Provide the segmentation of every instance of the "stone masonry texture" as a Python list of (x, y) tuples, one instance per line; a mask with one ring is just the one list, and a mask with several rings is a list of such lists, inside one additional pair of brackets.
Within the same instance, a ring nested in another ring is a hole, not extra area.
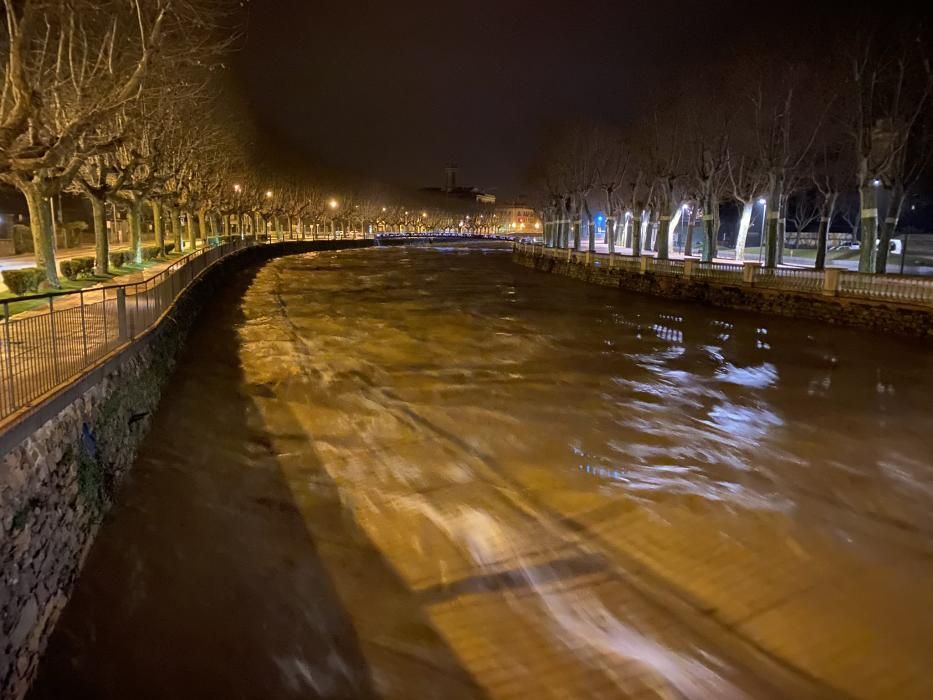
[(516, 250), (513, 255), (514, 262), (538, 271), (556, 274), (603, 286), (616, 287), (627, 291), (760, 313), (820, 321), (836, 325), (864, 328), (874, 331), (933, 339), (933, 311), (921, 307), (900, 305), (726, 284), (662, 275), (650, 272), (644, 274), (587, 262), (580, 256), (572, 261), (559, 260)]
[(148, 430), (149, 417), (158, 405), (162, 388), (174, 368), (176, 355), (207, 296), (223, 281), (225, 271), (285, 254), (335, 247), (355, 247), (369, 242), (286, 243), (252, 247), (218, 262), (186, 292), (156, 330), (122, 351), (105, 375), (0, 458), (0, 697), (19, 699), (26, 694), (45, 645), (71, 591), (101, 521), (116, 494), (120, 480), (132, 464), (138, 446)]

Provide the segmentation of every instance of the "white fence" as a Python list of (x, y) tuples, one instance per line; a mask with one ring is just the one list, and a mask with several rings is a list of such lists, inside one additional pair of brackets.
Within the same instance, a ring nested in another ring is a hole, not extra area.
[(900, 275), (858, 273), (836, 268), (817, 270), (785, 267), (765, 268), (756, 262), (737, 263), (705, 262), (690, 258), (663, 260), (648, 256), (635, 257), (618, 254), (593, 253), (563, 249), (547, 248), (540, 244), (516, 243), (514, 249), (538, 256), (615, 268), (635, 273), (647, 273), (701, 280), (717, 284), (746, 286), (809, 294), (865, 299), (874, 301), (924, 306), (933, 306), (933, 278)]

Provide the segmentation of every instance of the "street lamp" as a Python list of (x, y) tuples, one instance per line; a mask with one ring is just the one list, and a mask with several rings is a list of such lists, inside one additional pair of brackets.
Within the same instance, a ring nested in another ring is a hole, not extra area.
[(236, 193), (240, 193), (242, 188), (241, 187), (239, 184), (235, 184), (234, 183), (233, 188)]

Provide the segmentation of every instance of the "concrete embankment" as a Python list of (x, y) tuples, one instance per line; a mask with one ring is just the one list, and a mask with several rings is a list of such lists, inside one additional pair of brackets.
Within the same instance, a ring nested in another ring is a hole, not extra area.
[(921, 306), (849, 298), (720, 282), (607, 265), (604, 261), (588, 260), (586, 254), (576, 254), (567, 259), (536, 254), (530, 250), (514, 249), (513, 262), (538, 271), (565, 276), (589, 283), (650, 295), (772, 315), (813, 320), (836, 325), (854, 327), (900, 335), (933, 339), (933, 309)]

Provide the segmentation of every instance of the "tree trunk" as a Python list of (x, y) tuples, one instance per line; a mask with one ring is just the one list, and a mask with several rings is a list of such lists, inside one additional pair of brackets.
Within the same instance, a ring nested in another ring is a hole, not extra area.
[(744, 202), (740, 219), (739, 228), (737, 234), (735, 249), (735, 260), (738, 262), (744, 262), (746, 244), (754, 206), (753, 200), (748, 202)]
[(172, 235), (175, 253), (182, 253), (182, 235), (180, 221), (180, 213), (178, 209), (174, 207), (170, 207), (168, 211), (171, 222)]
[(858, 272), (871, 272), (878, 226), (877, 198), (876, 189), (872, 184), (860, 188), (861, 224), (861, 240)]
[(606, 231), (605, 238), (609, 254), (614, 254), (615, 250), (615, 242), (616, 230), (613, 203), (612, 189), (607, 189), (606, 194)]
[(694, 228), (691, 218), (688, 216), (683, 218), (686, 235), (685, 234), (684, 255), (686, 257), (692, 257), (693, 248)]
[(764, 230), (766, 234), (765, 263), (765, 268), (775, 268), (779, 262), (778, 248), (780, 241), (779, 219), (781, 218), (781, 206), (783, 199), (783, 181), (779, 178), (773, 178), (771, 185), (768, 203), (772, 208), (765, 210), (766, 217)]
[(637, 209), (633, 210), (631, 225), (632, 231), (632, 240), (631, 247), (633, 256), (637, 257), (641, 256), (641, 246), (643, 231), (643, 220), (644, 212), (643, 210), (639, 216)]
[(106, 206), (105, 201), (89, 195), (88, 199), (91, 205), (95, 244), (95, 275), (104, 276), (109, 273), (109, 242), (106, 224)]
[(573, 228), (573, 250), (579, 250), (581, 246), (582, 232), (582, 216), (580, 204), (576, 204), (574, 207), (573, 214), (571, 218), (571, 225)]
[(704, 201), (703, 208), (704, 212), (702, 220), (704, 229), (704, 244), (702, 258), (703, 262), (712, 262), (717, 253), (717, 237), (719, 224), (718, 207), (718, 202), (715, 203), (712, 196), (707, 196)]
[(831, 226), (835, 206), (838, 196), (837, 192), (832, 192), (825, 198), (819, 224), (815, 265), (815, 270), (823, 270), (825, 267), (829, 230)]
[(641, 255), (641, 251), (646, 249), (651, 250), (651, 209), (643, 209), (641, 213), (641, 220), (638, 227), (639, 238), (638, 247), (638, 254)]
[(778, 217), (777, 220), (777, 239), (776, 243), (777, 251), (777, 264), (780, 265), (784, 263), (784, 253), (786, 238), (786, 215), (788, 196), (782, 193), (777, 210)]
[(57, 289), (61, 286), (56, 269), (52, 229), (51, 212), (47, 201), (43, 198), (39, 189), (36, 185), (30, 183), (20, 189), (26, 199), (30, 221), (30, 227), (33, 239), (36, 267), (44, 270), (46, 275), (46, 281), (49, 287)]
[(137, 264), (141, 264), (143, 260), (142, 253), (141, 216), (141, 204), (134, 198), (127, 204), (127, 217), (130, 234), (130, 250), (133, 262)]
[[(596, 232), (593, 217), (587, 200), (584, 198), (583, 205), (583, 211), (588, 229), (588, 252), (595, 253), (595, 246)], [(581, 219), (581, 225), (583, 220)]]
[(199, 234), (202, 241), (202, 245), (207, 248), (208, 244), (207, 217), (207, 211), (205, 207), (200, 207), (197, 212), (197, 218)]
[(150, 202), (152, 212), (155, 238), (155, 245), (158, 249), (158, 255), (163, 256), (165, 247), (163, 221), (162, 216), (162, 202), (156, 199)]
[(229, 238), (230, 234), (229, 213), (222, 213), (222, 234), (225, 238)]
[[(672, 220), (672, 216), (665, 213), (660, 215), (660, 225), (658, 230), (657, 249), (657, 258), (661, 260), (668, 260), (670, 256), (670, 249), (671, 235), (673, 230), (671, 226), (676, 226), (676, 223)], [(677, 211), (674, 215), (676, 218), (679, 214), (679, 206)]]
[(187, 234), (189, 251), (195, 251), (197, 244), (197, 239), (195, 213), (191, 210), (187, 210), (185, 213), (186, 223), (186, 230)]
[(875, 272), (882, 274), (887, 273), (887, 265), (890, 243), (894, 235), (899, 218), (906, 196), (903, 188), (899, 183), (895, 183), (894, 189), (891, 193), (885, 219), (881, 224), (878, 249), (876, 255)]

